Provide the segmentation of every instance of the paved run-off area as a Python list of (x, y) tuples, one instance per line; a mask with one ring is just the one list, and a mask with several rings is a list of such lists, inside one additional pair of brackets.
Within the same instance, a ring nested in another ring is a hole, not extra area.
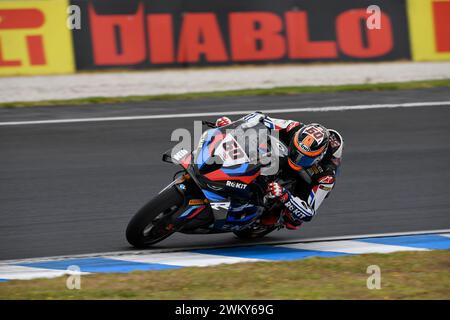
[(441, 79), (450, 79), (450, 62), (385, 62), (383, 63), (285, 65), (252, 66), (166, 70), (159, 70), (124, 72), (84, 73), (69, 75), (36, 76), (24, 77), (0, 77), (0, 103), (19, 101), (61, 100), (91, 97), (117, 97), (170, 94), (264, 88), (301, 86), (336, 85), (396, 82)]

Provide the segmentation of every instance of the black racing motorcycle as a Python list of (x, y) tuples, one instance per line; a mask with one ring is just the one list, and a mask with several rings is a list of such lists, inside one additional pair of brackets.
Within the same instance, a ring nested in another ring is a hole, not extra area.
[[(212, 123), (205, 121), (201, 122), (210, 128), (203, 133), (196, 149), (192, 152), (182, 149), (176, 151), (170, 150), (163, 154), (162, 160), (169, 163), (180, 165), (183, 169), (174, 175), (173, 181), (136, 213), (128, 224), (126, 235), (128, 242), (135, 247), (144, 248), (159, 242), (176, 232), (187, 234), (206, 234), (232, 232), (240, 238), (247, 239), (262, 237), (275, 230), (283, 228), (281, 216), (281, 204), (265, 196), (267, 183), (276, 180), (288, 189), (296, 182), (279, 180), (278, 171), (273, 172), (273, 168), (268, 168), (276, 161), (285, 161), (288, 154), (288, 148), (273, 134), (274, 124), (262, 113), (255, 112), (229, 125), (218, 128)], [(260, 141), (260, 135), (247, 135), (244, 144), (241, 137), (249, 131), (267, 133), (265, 141)]]

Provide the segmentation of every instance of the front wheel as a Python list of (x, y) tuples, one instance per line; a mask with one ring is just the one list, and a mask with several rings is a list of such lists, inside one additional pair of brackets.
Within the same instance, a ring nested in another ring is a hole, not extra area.
[(183, 197), (174, 186), (163, 191), (150, 201), (133, 216), (126, 229), (126, 237), (128, 242), (136, 248), (145, 248), (163, 240), (168, 237), (173, 233), (173, 226), (170, 225), (170, 218), (183, 205), (184, 201)]

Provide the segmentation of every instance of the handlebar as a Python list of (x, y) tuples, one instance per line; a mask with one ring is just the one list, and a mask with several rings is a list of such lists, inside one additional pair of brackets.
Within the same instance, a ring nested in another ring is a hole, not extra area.
[(215, 123), (207, 121), (204, 121), (203, 119), (202, 124), (203, 125), (205, 125), (211, 128), (217, 128), (217, 125), (216, 127)]

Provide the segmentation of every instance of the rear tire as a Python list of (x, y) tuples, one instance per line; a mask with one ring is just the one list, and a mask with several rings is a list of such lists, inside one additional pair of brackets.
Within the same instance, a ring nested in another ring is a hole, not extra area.
[(184, 198), (176, 188), (177, 187), (172, 187), (165, 190), (150, 201), (136, 213), (130, 221), (126, 230), (126, 237), (128, 242), (133, 246), (137, 248), (143, 248), (148, 247), (163, 240), (171, 235), (174, 231), (168, 228), (170, 217), (184, 204)]

